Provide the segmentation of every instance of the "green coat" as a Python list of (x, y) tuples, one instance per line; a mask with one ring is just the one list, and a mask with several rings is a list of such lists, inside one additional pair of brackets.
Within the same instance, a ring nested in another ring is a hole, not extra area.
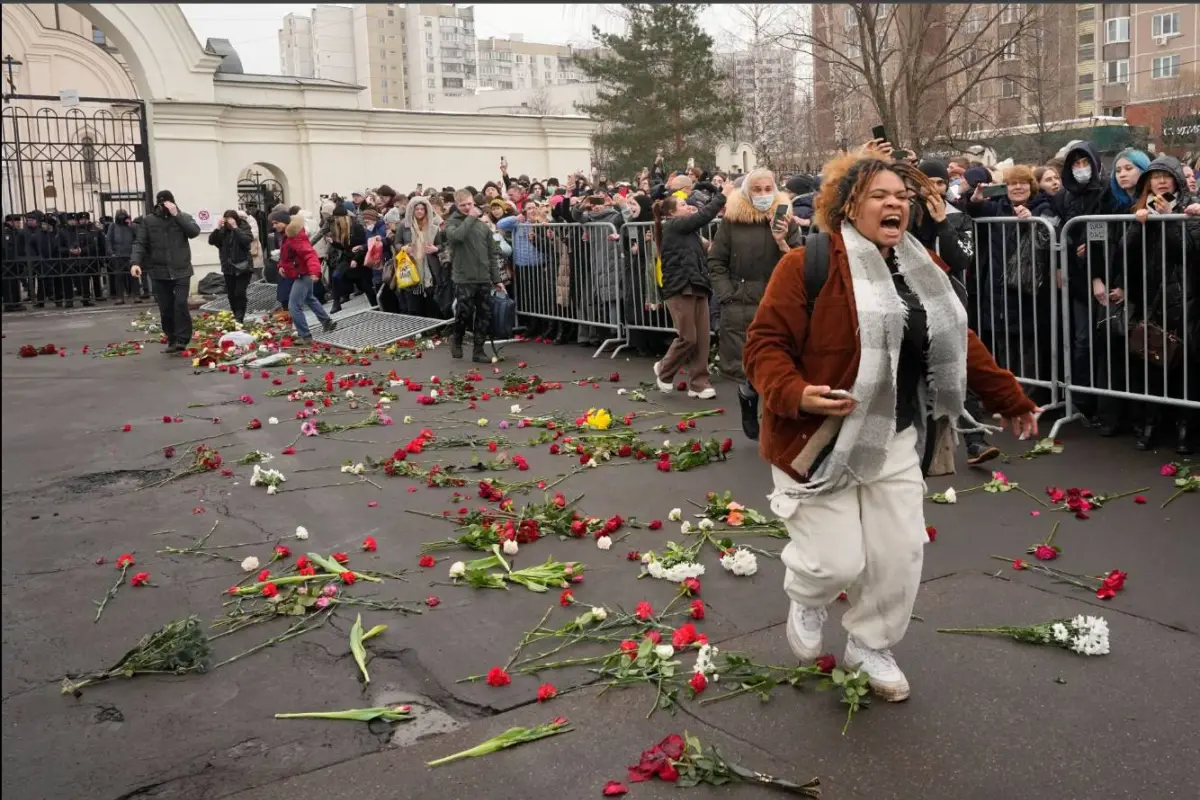
[(496, 244), (491, 231), (485, 223), (474, 217), (467, 217), (455, 210), (446, 223), (445, 238), (451, 250), (451, 278), (456, 285), (472, 283), (495, 284), (501, 282)]

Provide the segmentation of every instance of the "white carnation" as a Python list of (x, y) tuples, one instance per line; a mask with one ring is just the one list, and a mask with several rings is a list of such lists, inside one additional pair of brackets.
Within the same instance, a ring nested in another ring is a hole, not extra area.
[(256, 557), (252, 556), (249, 556), (241, 562), (241, 568), (248, 573), (259, 569), (260, 563)]
[(280, 422), (279, 421), (277, 417), (269, 417), (268, 422), (268, 424), (272, 425), (276, 425)]
[(515, 414), (521, 413), (521, 406), (518, 404), (513, 404), (510, 408), (510, 413)]
[(951, 487), (945, 491), (944, 495), (946, 503), (950, 504), (954, 504), (957, 502), (957, 498), (955, 490)]
[(607, 610), (603, 607), (593, 607), (590, 612), (594, 621), (599, 622), (606, 620), (607, 616)]
[(267, 487), (267, 495), (275, 495), (277, 492), (277, 486), (273, 484)]
[(685, 534), (689, 534), (693, 529), (692, 523), (689, 521), (684, 521), (681, 526), (681, 533)]
[(295, 534), (295, 538), (302, 541), (309, 539), (309, 533), (304, 526), (297, 526)]
[(668, 515), (668, 519), (671, 521), (678, 521), (682, 519), (682, 512), (680, 508), (673, 508)]
[(466, 570), (465, 563), (461, 561), (457, 561), (452, 564), (449, 569), (449, 578), (457, 578), (464, 575)]
[(703, 531), (707, 531), (713, 529), (714, 523), (711, 519), (705, 518), (700, 521), (698, 525), (699, 529)]
[(514, 539), (506, 539), (504, 542), (502, 547), (504, 554), (512, 556), (517, 554), (519, 547), (517, 541)]
[(647, 566), (647, 571), (653, 579), (661, 579), (664, 577), (665, 571), (661, 563), (657, 561), (652, 561)]
[(757, 570), (757, 559), (754, 553), (743, 548), (739, 548), (724, 556), (720, 560), (723, 568), (737, 576), (749, 576), (755, 574)]
[(606, 535), (602, 535), (596, 539), (596, 544), (598, 549), (606, 551), (612, 547), (612, 539)]

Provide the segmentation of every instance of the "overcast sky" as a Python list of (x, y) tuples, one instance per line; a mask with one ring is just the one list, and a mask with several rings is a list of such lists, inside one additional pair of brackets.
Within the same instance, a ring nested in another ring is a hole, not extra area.
[[(309, 15), (315, 4), (246, 4), (181, 4), (181, 8), (202, 45), (207, 38), (228, 38), (239, 54), (246, 73), (281, 74), (277, 37), (283, 17), (289, 13)], [(554, 44), (583, 44), (591, 42), (591, 27), (594, 23), (609, 32), (620, 32), (620, 22), (597, 4), (483, 4), (474, 6), (477, 36), (484, 39), (491, 36), (506, 37), (512, 33), (524, 34), (526, 41)], [(726, 33), (736, 28), (737, 12), (730, 6), (711, 5), (701, 14), (703, 28), (721, 45), (726, 39)]]

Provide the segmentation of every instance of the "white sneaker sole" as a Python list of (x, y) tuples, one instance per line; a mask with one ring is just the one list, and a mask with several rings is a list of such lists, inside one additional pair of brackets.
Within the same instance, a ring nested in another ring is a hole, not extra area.
[(653, 371), (655, 375), (655, 381), (658, 388), (663, 394), (668, 394), (674, 391), (674, 386), (670, 383), (662, 381), (659, 377), (659, 367), (662, 361), (654, 363), (653, 367)]
[(688, 397), (692, 398), (705, 399), (703, 400), (711, 399), (717, 396), (714, 388), (710, 387), (697, 392), (688, 389)]
[[(885, 682), (868, 673), (869, 684), (872, 692), (886, 702), (893, 703), (906, 701), (910, 695), (910, 687), (906, 678), (893, 682)], [(849, 670), (858, 670), (861, 666), (862, 662), (855, 663), (845, 658), (842, 665)]]

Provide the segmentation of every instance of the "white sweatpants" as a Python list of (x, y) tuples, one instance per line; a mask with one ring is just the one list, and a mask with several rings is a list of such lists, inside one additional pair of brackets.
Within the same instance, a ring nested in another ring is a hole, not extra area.
[[(850, 608), (843, 617), (843, 627), (862, 644), (873, 649), (890, 648), (902, 639), (908, 626), (921, 579), (924, 545), (927, 541), (923, 511), (924, 482), (916, 449), (917, 433), (912, 426), (894, 437), (879, 475), (869, 484), (798, 501), (775, 493), (771, 507), (784, 521), (791, 539), (780, 554), (786, 569), (784, 588), (792, 602), (807, 607), (823, 607), (834, 601), (842, 590), (847, 592)], [(785, 472), (772, 468), (777, 492), (797, 485)]]

